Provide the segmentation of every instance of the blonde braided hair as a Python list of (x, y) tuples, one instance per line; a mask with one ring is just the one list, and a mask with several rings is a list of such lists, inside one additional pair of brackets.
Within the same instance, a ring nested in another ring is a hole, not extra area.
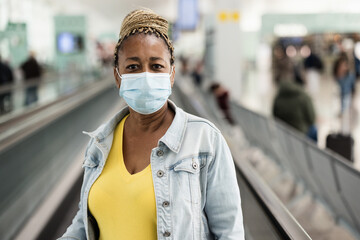
[(155, 13), (149, 9), (140, 9), (130, 12), (124, 19), (121, 28), (118, 41), (115, 48), (114, 59), (114, 66), (117, 67), (118, 63), (118, 54), (122, 44), (129, 36), (142, 33), (145, 34), (154, 34), (158, 37), (162, 38), (165, 42), (168, 47), (171, 57), (170, 61), (171, 65), (174, 63), (174, 49), (172, 44), (168, 36), (168, 21)]

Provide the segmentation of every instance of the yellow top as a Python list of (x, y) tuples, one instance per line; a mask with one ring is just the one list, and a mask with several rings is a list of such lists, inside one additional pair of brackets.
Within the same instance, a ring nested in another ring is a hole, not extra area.
[(157, 239), (156, 208), (155, 196), (150, 164), (142, 171), (132, 175), (127, 170), (124, 162), (122, 150), (123, 142), (123, 130), (126, 116), (115, 129), (113, 143), (107, 161), (101, 174), (92, 186), (89, 193), (88, 204), (90, 212), (95, 218), (98, 224), (100, 232), (100, 240), (125, 239), (148, 240)]

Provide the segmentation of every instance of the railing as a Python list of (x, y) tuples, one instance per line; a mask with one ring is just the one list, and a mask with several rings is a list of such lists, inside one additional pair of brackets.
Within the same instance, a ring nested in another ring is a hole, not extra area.
[(0, 124), (4, 123), (32, 112), (62, 98), (65, 98), (80, 89), (89, 84), (102, 79), (101, 74), (95, 71), (89, 72), (71, 72), (57, 73), (48, 71), (40, 78), (36, 78), (29, 80), (17, 80), (13, 83), (0, 86), (0, 103), (1, 107), (0, 116)]
[(322, 150), (313, 142), (295, 130), (280, 121), (258, 114), (237, 104), (232, 103), (232, 111), (251, 145), (257, 146), (273, 159), (286, 171), (290, 172), (297, 180), (305, 185), (315, 198), (326, 204), (330, 211), (337, 220), (345, 223), (359, 239), (360, 225), (360, 172), (355, 169), (347, 161), (337, 154), (329, 150)]
[(100, 81), (83, 86), (83, 88), (69, 95), (64, 96), (53, 102), (12, 118), (0, 124), (0, 152), (14, 144), (18, 141), (22, 139), (53, 121), (57, 118), (63, 115), (92, 98), (97, 94), (111, 87), (112, 83), (109, 79)]

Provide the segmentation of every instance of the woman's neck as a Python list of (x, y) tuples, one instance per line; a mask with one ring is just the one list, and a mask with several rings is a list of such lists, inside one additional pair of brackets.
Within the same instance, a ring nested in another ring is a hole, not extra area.
[(129, 130), (135, 134), (139, 133), (152, 133), (165, 128), (167, 129), (171, 124), (175, 114), (174, 114), (173, 110), (169, 107), (167, 101), (161, 109), (154, 113), (146, 115), (141, 114), (136, 112), (130, 108), (130, 114), (125, 123), (125, 127)]

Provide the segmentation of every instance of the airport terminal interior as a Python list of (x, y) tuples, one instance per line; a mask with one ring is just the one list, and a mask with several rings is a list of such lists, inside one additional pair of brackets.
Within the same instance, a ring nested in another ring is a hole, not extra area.
[[(270, 239), (297, 239), (345, 240), (360, 239), (360, 1), (354, 0), (220, 0), (61, 0), (0, 0), (0, 240), (50, 240), (62, 237), (78, 210), (85, 162), (85, 151), (90, 138), (82, 131), (91, 132), (126, 106), (124, 99), (120, 97), (114, 74), (114, 55), (123, 18), (134, 9), (150, 9), (168, 20), (168, 35), (174, 47), (175, 65), (175, 82), (169, 99), (186, 112), (210, 120), (221, 132), (231, 150), (240, 191), (245, 240)], [(170, 230), (158, 235), (158, 239), (174, 239)]]

